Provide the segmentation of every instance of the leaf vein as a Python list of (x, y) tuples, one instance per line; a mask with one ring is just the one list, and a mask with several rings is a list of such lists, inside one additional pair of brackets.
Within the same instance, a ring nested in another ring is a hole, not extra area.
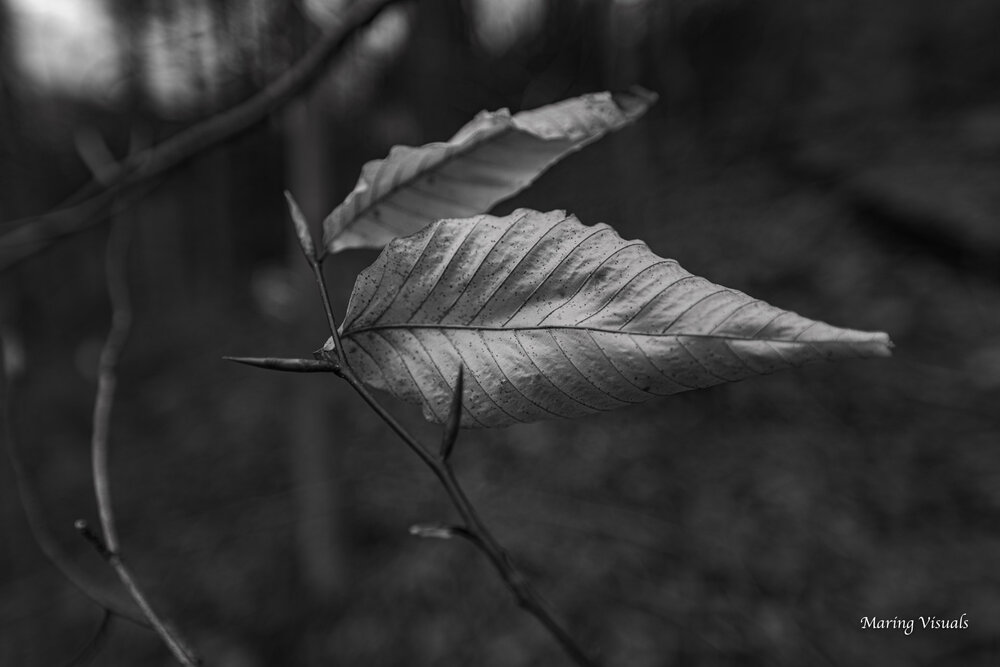
[(674, 317), (674, 319), (661, 330), (664, 332), (668, 331), (672, 327), (685, 315), (690, 312), (699, 305), (718, 294), (732, 291), (727, 288), (720, 288), (705, 295), (690, 304)]
[[(518, 345), (522, 350), (524, 357), (535, 369), (540, 377), (542, 377), (555, 391), (590, 411), (603, 411), (603, 409), (598, 407), (592, 406), (580, 400), (567, 392), (558, 385), (549, 377), (548, 373), (536, 363), (518, 336), (519, 331), (514, 330), (514, 336)], [(562, 415), (565, 417), (570, 417), (574, 415)]]
[(553, 224), (545, 233), (541, 235), (521, 257), (516, 264), (484, 302), (477, 312), (469, 319), (470, 323), (475, 321), (482, 312), (497, 295), (504, 291), (504, 288), (508, 281), (516, 274), (518, 270), (531, 254), (559, 225), (568, 220), (570, 216), (567, 214), (559, 221)]
[(624, 331), (625, 327), (629, 326), (640, 315), (656, 305), (658, 299), (669, 290), (680, 283), (687, 280), (696, 279), (699, 277), (689, 274), (680, 277), (665, 286), (654, 295), (648, 299), (646, 303), (618, 328), (618, 331)]
[(736, 307), (714, 326), (708, 333), (711, 334), (721, 328), (724, 323), (728, 321), (739, 311), (750, 306), (762, 302), (757, 299), (752, 299)]
[[(449, 388), (453, 391), (454, 389), (434, 357), (419, 336), (414, 335), (414, 338), (421, 347), (434, 368), (437, 372), (445, 387)], [(485, 426), (476, 415), (469, 410), (467, 408), (466, 411), (475, 421), (480, 426)]]
[[(698, 389), (699, 387), (695, 385), (690, 385), (677, 379), (672, 375), (667, 373), (658, 365), (654, 361), (642, 347), (642, 346), (636, 343), (636, 347), (640, 352), (648, 364), (667, 380), (687, 389)], [(630, 336), (633, 334), (623, 334)]]
[[(520, 313), (523, 308), (532, 298), (537, 292), (543, 288), (551, 277), (582, 245), (595, 236), (610, 229), (606, 227), (599, 227), (588, 235), (582, 238), (570, 248), (558, 263), (553, 267), (524, 300), (518, 308), (504, 323), (505, 326)], [(571, 217), (567, 215), (567, 220)]]
[(719, 375), (708, 368), (707, 364), (694, 354), (682, 338), (677, 339), (679, 345), (684, 351), (706, 374), (721, 382), (729, 382), (729, 379)]
[(637, 241), (623, 245), (605, 257), (599, 264), (589, 271), (587, 276), (580, 284), (572, 296), (565, 300), (557, 307), (548, 313), (539, 323), (541, 324), (557, 312), (567, 306), (583, 289), (597, 271), (609, 261), (620, 253), (629, 248), (639, 246), (645, 246), (645, 242)]
[[(594, 383), (583, 370), (572, 361), (567, 353), (554, 334), (550, 330), (549, 335), (562, 355), (566, 360), (580, 375), (589, 385), (599, 392), (618, 402), (622, 405), (635, 404), (643, 401), (634, 401), (625, 399), (621, 399), (609, 393)], [(612, 408), (604, 408), (605, 411)]]
[[(416, 328), (436, 328), (454, 330), (481, 331), (502, 331), (511, 332), (516, 331), (549, 330), (588, 331), (634, 337), (671, 338), (681, 338), (719, 340), (752, 341), (770, 342), (775, 344), (802, 345), (803, 342), (784, 339), (759, 338), (755, 336), (741, 336), (729, 334), (713, 334), (678, 332), (638, 332), (568, 325), (540, 325), (512, 327), (430, 323), (396, 323), (371, 325), (349, 330), (345, 335), (351, 335), (375, 329)], [(810, 341), (817, 344), (834, 344), (841, 341), (835, 339)]]
[[(614, 358), (607, 354), (600, 342), (595, 338), (592, 331), (586, 331), (587, 334), (611, 367), (624, 381), (640, 391), (657, 396), (666, 396), (671, 394), (655, 392), (650, 389), (646, 389), (629, 379), (618, 367), (614, 362)], [(654, 365), (650, 363), (656, 370), (662, 374)], [(647, 362), (651, 360), (643, 353), (646, 358)], [(639, 347), (637, 343), (635, 347)]]
[[(431, 232), (427, 241), (421, 250), (413, 264), (410, 266), (389, 303), (384, 306), (380, 312), (375, 315), (375, 322), (378, 322), (386, 313), (390, 311), (396, 300), (403, 291), (418, 264), (422, 261), (427, 252), (428, 248), (433, 245), (440, 229), (440, 226), (436, 226)], [(389, 272), (383, 271), (383, 276)], [(380, 278), (379, 287), (381, 286), (381, 276)]]
[(658, 266), (667, 265), (675, 265), (678, 263), (674, 260), (662, 259), (646, 266), (638, 272), (631, 278), (615, 290), (614, 294), (610, 295), (601, 305), (598, 310), (575, 323), (579, 325), (586, 321), (595, 317), (602, 312), (621, 295), (624, 290), (646, 272)]
[(445, 335), (445, 338), (462, 361), (462, 363), (468, 372), (468, 375), (486, 398), (493, 404), (495, 408), (506, 415), (507, 417), (516, 422), (522, 421), (516, 416), (512, 414), (491, 395), (484, 384), (480, 380), (475, 370), (475, 366), (468, 361), (461, 350), (449, 336)]
[[(467, 228), (466, 234), (448, 260), (437, 281), (429, 287), (417, 307), (411, 310), (411, 317), (416, 315), (423, 307), (439, 285), (440, 285), (444, 276), (451, 267), (456, 258), (461, 252), (465, 245), (472, 236), (484, 219), (484, 216), (479, 216), (473, 225), (465, 225)], [(443, 226), (438, 225), (434, 233)]]
[(414, 376), (409, 366), (406, 361), (406, 358), (389, 338), (380, 332), (375, 332), (388, 346), (398, 357), (401, 364), (406, 371), (415, 390), (420, 395), (424, 402), (439, 421), (443, 422), (443, 418), (437, 413), (436, 408), (427, 398), (420, 385)]
[[(457, 297), (441, 316), (440, 319), (445, 319), (451, 312), (466, 293), (472, 284), (490, 256), (506, 237), (509, 234), (516, 228), (517, 224), (527, 216), (528, 212), (527, 209), (519, 218), (509, 225), (500, 237), (486, 252), (480, 260), (470, 278), (466, 281)], [(484, 215), (481, 219), (485, 219)]]

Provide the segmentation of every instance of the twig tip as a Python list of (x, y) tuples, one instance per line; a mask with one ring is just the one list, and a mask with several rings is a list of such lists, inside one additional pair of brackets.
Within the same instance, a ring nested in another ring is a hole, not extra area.
[(461, 418), (464, 383), (464, 365), (459, 365), (448, 416), (444, 430), (440, 453), (440, 457), (444, 463), (448, 461), (456, 443), (461, 422)]
[(102, 539), (92, 530), (88, 522), (83, 519), (77, 519), (74, 523), (74, 527), (77, 531), (98, 553), (104, 560), (109, 560), (114, 554), (106, 545)]
[(307, 373), (318, 372), (329, 372), (340, 373), (340, 366), (334, 361), (322, 359), (277, 358), (269, 357), (246, 357), (222, 356), (224, 360), (264, 369), (291, 372)]
[(311, 263), (317, 262), (317, 258), (311, 233), (305, 217), (293, 196), (288, 190), (284, 190), (284, 195), (289, 209), (289, 213), (295, 229), (296, 235), (303, 253), (308, 261)]
[(409, 531), (410, 535), (422, 538), (449, 539), (456, 535), (456, 527), (438, 523), (432, 524), (415, 524), (410, 527)]

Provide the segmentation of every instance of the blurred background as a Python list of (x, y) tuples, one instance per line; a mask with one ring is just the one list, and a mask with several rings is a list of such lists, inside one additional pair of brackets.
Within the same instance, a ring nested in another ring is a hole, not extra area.
[[(124, 551), (155, 602), (213, 666), (318, 665), (560, 665), (569, 663), (535, 621), (518, 610), (484, 559), (465, 542), (419, 540), (406, 532), (413, 523), (454, 519), (436, 481), (348, 389), (332, 377), (276, 374), (224, 363), (221, 355), (307, 356), (326, 339), (320, 305), (290, 232), (281, 191), (288, 187), (317, 222), (350, 191), (364, 162), (385, 156), (390, 146), (446, 139), (480, 109), (528, 109), (581, 93), (641, 84), (661, 99), (640, 122), (567, 159), (497, 210), (567, 208), (588, 224), (604, 221), (695, 273), (805, 315), (842, 326), (889, 331), (897, 346), (893, 359), (818, 366), (664, 399), (587, 419), (463, 433), (455, 463), (481, 513), (577, 636), (608, 665), (997, 665), (1000, 653), (1000, 6), (992, 0), (550, 0), (425, 0), (393, 3), (351, 41), (309, 88), (250, 130), (121, 196), (113, 217), (132, 231), (127, 263), (135, 323), (122, 360), (112, 428), (111, 480)], [(346, 0), (1, 0), (0, 10), (0, 310), (4, 338), (23, 343), (26, 374), (12, 393), (11, 428), (55, 537), (89, 575), (110, 585), (114, 577), (71, 526), (78, 517), (97, 524), (89, 466), (89, 436), (98, 354), (111, 318), (104, 275), (107, 222), (53, 237), (41, 253), (17, 245), (24, 218), (54, 208), (109, 164), (238, 104), (286, 70), (348, 11)], [(0, 665), (65, 665), (96, 630), (102, 613), (45, 559), (32, 539), (6, 461), (0, 472)], [(119, 621), (93, 665), (174, 664), (154, 634)], [(376, 254), (352, 250), (326, 262), (336, 308), (343, 312), (355, 276)], [(969, 619), (965, 630), (861, 630), (861, 617), (953, 619)], [(402, 420), (434, 443), (438, 436), (414, 407), (388, 401)]]

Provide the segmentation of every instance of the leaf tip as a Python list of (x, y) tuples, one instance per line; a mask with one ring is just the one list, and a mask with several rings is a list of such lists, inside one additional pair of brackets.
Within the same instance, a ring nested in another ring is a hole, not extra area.
[(895, 348), (895, 344), (886, 332), (875, 332), (873, 339), (875, 346), (873, 356), (880, 357), (889, 357), (893, 354), (892, 350)]
[(892, 350), (895, 346), (886, 332), (878, 331), (863, 331), (846, 329), (842, 331), (840, 340), (850, 345), (854, 352), (863, 357), (892, 357)]
[(623, 93), (616, 93), (612, 96), (615, 102), (626, 116), (631, 119), (643, 114), (651, 106), (658, 101), (658, 94), (640, 86), (633, 86)]

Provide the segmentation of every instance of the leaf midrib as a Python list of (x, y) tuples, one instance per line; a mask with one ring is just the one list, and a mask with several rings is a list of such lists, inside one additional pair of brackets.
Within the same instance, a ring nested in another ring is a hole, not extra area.
[[(846, 341), (842, 339), (797, 340), (729, 335), (689, 333), (681, 332), (667, 332), (663, 333), (639, 332), (618, 329), (565, 325), (548, 325), (513, 327), (461, 325), (455, 324), (413, 323), (413, 324), (374, 325), (345, 330), (341, 335), (345, 338), (369, 332), (390, 330), (437, 329), (475, 331), (496, 331), (515, 332), (547, 330), (585, 331), (602, 333), (661, 338), (665, 337), (739, 341), (750, 341), (768, 343), (807, 345), (826, 344), (843, 344), (850, 345), (869, 341)], [(875, 338), (870, 342), (878, 342)]]

